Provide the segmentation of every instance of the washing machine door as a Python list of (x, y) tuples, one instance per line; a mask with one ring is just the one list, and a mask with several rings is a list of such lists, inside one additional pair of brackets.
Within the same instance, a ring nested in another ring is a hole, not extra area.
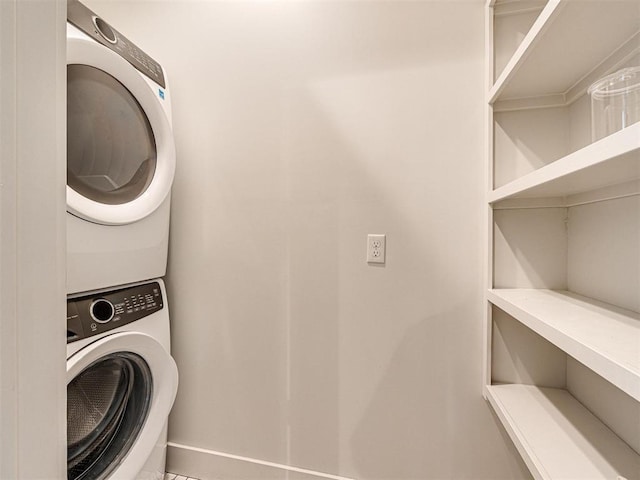
[(162, 346), (151, 336), (137, 332), (123, 332), (104, 337), (80, 350), (67, 360), (67, 448), (68, 480), (86, 479), (127, 478), (133, 479), (142, 469), (158, 440), (174, 400), (177, 388), (177, 369), (174, 361)]
[(142, 219), (156, 210), (169, 194), (175, 171), (175, 149), (169, 120), (162, 106), (164, 91), (159, 88), (153, 88), (133, 66), (119, 55), (87, 37), (68, 35), (67, 42), (67, 204), (69, 212), (91, 222), (107, 225), (117, 225), (131, 223)]

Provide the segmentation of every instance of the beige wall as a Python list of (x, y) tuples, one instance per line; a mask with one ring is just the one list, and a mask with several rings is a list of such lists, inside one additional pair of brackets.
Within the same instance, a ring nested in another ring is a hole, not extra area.
[[(179, 161), (173, 199), (169, 275), (174, 354), (180, 369), (180, 389), (170, 422), (170, 442), (357, 479), (514, 478), (526, 476), (520, 461), (481, 397), (483, 168), (483, 1), (471, 2), (442, 1), (206, 2), (86, 2), (168, 68), (172, 88), (174, 122)], [(365, 261), (366, 233), (387, 234), (387, 266), (369, 267)]]
[(66, 4), (64, 0), (39, 0), (35, 1), (1, 0), (0, 5), (0, 479), (24, 480), (66, 478), (66, 356), (64, 329), (65, 323), (65, 256), (66, 230), (65, 215), (66, 111), (65, 31)]

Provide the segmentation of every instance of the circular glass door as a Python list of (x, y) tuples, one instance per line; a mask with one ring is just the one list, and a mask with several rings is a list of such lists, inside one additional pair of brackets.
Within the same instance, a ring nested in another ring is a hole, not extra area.
[(82, 196), (101, 204), (118, 205), (133, 201), (146, 191), (152, 180), (155, 172), (157, 156), (154, 136), (150, 123), (141, 106), (130, 92), (115, 78), (99, 69), (88, 65), (72, 64), (67, 66), (67, 185)]
[(67, 384), (67, 480), (102, 479), (108, 476), (122, 461), (138, 437), (148, 415), (153, 392), (152, 374), (148, 364), (139, 355), (129, 352), (115, 352), (100, 358), (83, 370)]
[(67, 209), (70, 214), (93, 223), (105, 225), (123, 225), (139, 221), (155, 212), (170, 195), (175, 169), (175, 148), (170, 121), (169, 92), (159, 88), (119, 55), (68, 25), (67, 46), (67, 119)]

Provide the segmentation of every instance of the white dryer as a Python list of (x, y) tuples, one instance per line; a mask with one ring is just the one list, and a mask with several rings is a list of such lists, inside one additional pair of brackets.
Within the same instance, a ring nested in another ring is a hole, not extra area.
[(167, 439), (167, 419), (177, 391), (178, 373), (169, 348), (169, 319), (166, 295), (162, 279), (122, 288), (69, 297), (67, 301), (67, 450), (68, 480), (85, 479), (149, 479), (160, 480), (164, 477)]
[(67, 294), (75, 293), (161, 277), (166, 273), (169, 224), (170, 193), (175, 171), (175, 149), (171, 124), (171, 100), (165, 73), (161, 66), (101, 18), (76, 0), (68, 2), (67, 43)]

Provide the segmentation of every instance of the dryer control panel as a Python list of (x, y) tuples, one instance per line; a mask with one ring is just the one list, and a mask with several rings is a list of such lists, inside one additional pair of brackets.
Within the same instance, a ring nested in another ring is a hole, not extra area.
[(164, 307), (161, 288), (158, 282), (149, 283), (110, 291), (72, 298), (67, 300), (67, 343), (73, 342), (117, 328), (150, 315), (159, 311)]
[(160, 85), (161, 87), (166, 88), (166, 84), (163, 72), (159, 63), (154, 60), (123, 35), (112, 27), (104, 20), (77, 0), (68, 0), (67, 5), (67, 20), (79, 29), (98, 42), (121, 56), (130, 63), (138, 70)]

